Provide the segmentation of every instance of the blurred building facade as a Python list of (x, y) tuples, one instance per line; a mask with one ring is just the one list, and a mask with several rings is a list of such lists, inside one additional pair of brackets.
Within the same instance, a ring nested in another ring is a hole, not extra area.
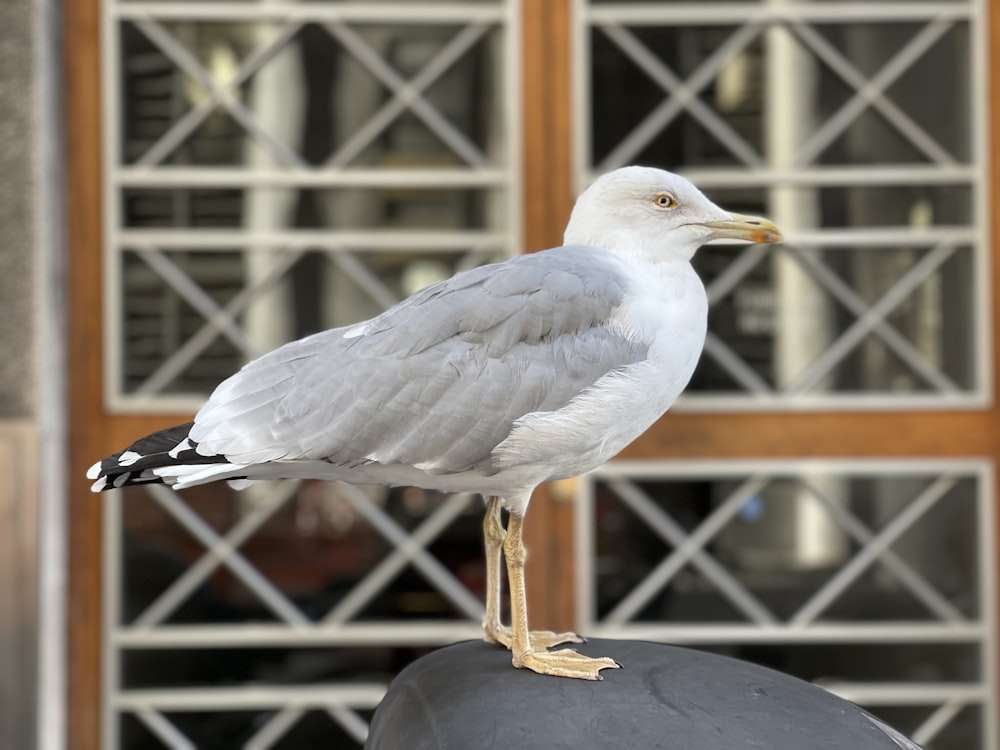
[[(41, 53), (38, 42), (51, 10), (29, 0), (15, 0), (0, 7), (0, 255), (0, 443), (0, 665), (0, 747), (35, 747), (40, 673), (43, 661), (39, 614), (48, 585), (41, 580), (54, 569), (43, 572), (39, 563), (43, 533), (40, 526), (42, 493), (53, 489), (42, 469), (43, 444), (51, 449), (59, 444), (41, 430), (56, 411), (58, 420), (65, 420), (64, 406), (40, 380), (40, 361), (49, 344), (42, 339), (58, 316), (58, 310), (46, 304), (47, 293), (59, 283), (60, 262), (56, 256), (59, 215), (58, 197), (65, 187), (42, 173), (52, 161), (56, 127), (39, 123), (51, 102), (57, 54)], [(58, 488), (59, 503), (65, 504), (65, 487)], [(60, 600), (65, 600), (65, 590), (55, 581)], [(59, 627), (59, 612), (53, 612), (52, 626)], [(55, 474), (60, 474), (58, 455), (48, 454), (56, 461)], [(46, 45), (57, 44), (48, 34)]]
[(467, 267), (557, 244), (573, 196), (598, 173), (634, 162), (682, 171), (725, 207), (773, 217), (789, 239), (782, 248), (709, 246), (695, 259), (712, 301), (705, 357), (682, 404), (619, 458), (585, 478), (547, 488), (532, 502), (532, 625), (690, 644), (747, 658), (811, 679), (869, 708), (929, 748), (996, 748), (996, 461), (995, 326), (989, 71), (998, 69), (986, 0), (915, 2), (488, 0), (441, 2), (78, 0), (63, 5), (17, 0), (4, 7), (0, 96), (6, 115), (0, 289), (5, 356), (0, 375), (0, 503), (7, 542), (0, 545), (0, 650), (15, 667), (0, 676), (0, 746), (53, 746), (89, 748), (357, 747), (390, 676), (426, 649), (478, 634), (482, 589), (479, 499), (308, 483), (176, 494), (156, 487), (92, 497), (80, 477), (90, 462), (145, 432), (189, 417), (215, 384), (256, 354), (306, 333), (367, 318), (423, 286)]

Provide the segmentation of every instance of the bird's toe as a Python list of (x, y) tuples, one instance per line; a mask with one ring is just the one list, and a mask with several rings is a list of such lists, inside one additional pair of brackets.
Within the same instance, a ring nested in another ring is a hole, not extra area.
[(619, 663), (609, 657), (590, 657), (570, 649), (563, 649), (554, 651), (531, 651), (519, 656), (515, 655), (513, 661), (515, 667), (529, 669), (540, 674), (586, 680), (601, 680), (600, 670), (622, 668)]

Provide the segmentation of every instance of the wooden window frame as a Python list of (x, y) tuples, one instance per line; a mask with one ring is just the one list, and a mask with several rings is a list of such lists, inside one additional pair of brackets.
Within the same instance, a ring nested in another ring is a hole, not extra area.
[[(69, 506), (68, 675), (67, 748), (96, 750), (101, 746), (102, 678), (101, 502), (82, 477), (92, 461), (144, 433), (190, 418), (188, 414), (108, 415), (103, 408), (102, 361), (101, 143), (100, 0), (74, 0), (63, 5), (64, 27), (69, 298), (68, 313), (70, 484), (67, 490)], [(1000, 400), (995, 377), (990, 408), (958, 411), (670, 414), (621, 454), (623, 458), (729, 458), (977, 456), (1000, 460)], [(523, 158), (525, 248), (536, 249), (558, 245), (573, 200), (571, 145), (571, 0), (522, 0)], [(573, 625), (572, 548), (572, 506), (559, 500), (559, 492), (545, 487), (533, 503), (528, 543), (532, 550), (532, 614), (534, 623), (565, 630)], [(989, 9), (988, 89), (990, 144), (1000, 144), (1000, 13)], [(1000, 186), (1000, 158), (989, 148), (991, 194)], [(996, 325), (991, 332), (993, 372), (1000, 372), (1000, 338)], [(1000, 264), (993, 262), (989, 273), (993, 300), (1000, 299)], [(989, 233), (994, 248), (1000, 247), (1000, 220), (994, 218)]]

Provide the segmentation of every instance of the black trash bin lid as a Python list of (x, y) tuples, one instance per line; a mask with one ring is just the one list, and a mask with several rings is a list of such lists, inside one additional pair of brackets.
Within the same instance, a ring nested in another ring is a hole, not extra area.
[(475, 640), (444, 648), (414, 662), (394, 680), (373, 719), (366, 750), (477, 750), (481, 748), (510, 748), (518, 750), (723, 750), (748, 748), (766, 750), (920, 750), (918, 746), (856, 706), (811, 684), (769, 669), (727, 657), (662, 644), (601, 639), (585, 644), (578, 649), (592, 656), (610, 656), (624, 665), (624, 669), (604, 671), (604, 681), (592, 682), (544, 676), (512, 668), (508, 651)]

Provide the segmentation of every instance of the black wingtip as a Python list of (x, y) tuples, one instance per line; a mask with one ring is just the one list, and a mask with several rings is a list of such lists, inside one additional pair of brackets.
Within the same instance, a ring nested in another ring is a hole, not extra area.
[(224, 456), (204, 456), (197, 452), (197, 443), (187, 438), (194, 422), (187, 422), (148, 435), (138, 440), (126, 449), (97, 462), (88, 469), (87, 478), (94, 480), (90, 491), (101, 492), (137, 484), (164, 483), (163, 479), (154, 473), (154, 469), (175, 465), (209, 464), (228, 463)]

